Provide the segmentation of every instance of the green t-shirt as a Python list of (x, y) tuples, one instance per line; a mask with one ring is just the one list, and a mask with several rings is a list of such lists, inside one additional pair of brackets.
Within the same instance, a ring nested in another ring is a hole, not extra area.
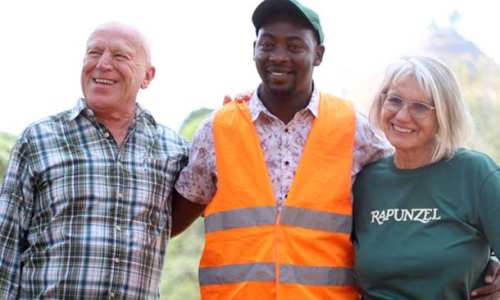
[(354, 241), (356, 256), (355, 270), (359, 286), (366, 299), (416, 299), (421, 300), (470, 299), (470, 293), (474, 288), (483, 285), (483, 273), (487, 264), (491, 246), (495, 252), (500, 253), (500, 170), (497, 164), (485, 155), (474, 151), (461, 149), (451, 160), (443, 160), (434, 164), (411, 170), (396, 169), (391, 156), (366, 167), (358, 177), (353, 188), (354, 198)]

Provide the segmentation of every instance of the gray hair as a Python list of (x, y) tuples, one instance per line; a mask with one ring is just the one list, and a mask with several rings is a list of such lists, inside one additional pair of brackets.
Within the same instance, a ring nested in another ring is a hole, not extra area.
[(101, 30), (114, 29), (128, 34), (132, 38), (134, 39), (137, 44), (141, 49), (144, 53), (145, 57), (146, 67), (151, 66), (151, 55), (150, 42), (143, 33), (133, 26), (128, 24), (127, 24), (114, 21), (102, 24), (96, 27), (87, 40), (90, 40), (95, 33)]
[(413, 76), (420, 87), (434, 103), (437, 122), (436, 144), (432, 156), (432, 163), (443, 158), (452, 158), (458, 148), (463, 146), (471, 128), (471, 121), (470, 114), (464, 102), (458, 82), (454, 74), (447, 65), (438, 59), (426, 56), (409, 56), (401, 58), (389, 65), (386, 71), (385, 76), (375, 96), (371, 106), (369, 114), (370, 120), (375, 127), (382, 128), (381, 119), (381, 112), (384, 99), (381, 95), (389, 90), (392, 84), (409, 76)]

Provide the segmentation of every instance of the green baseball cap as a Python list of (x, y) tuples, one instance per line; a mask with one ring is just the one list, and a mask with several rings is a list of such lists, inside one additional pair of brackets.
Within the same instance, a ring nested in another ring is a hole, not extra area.
[(260, 3), (254, 11), (252, 17), (252, 21), (255, 27), (257, 34), (268, 18), (276, 14), (283, 13), (287, 14), (289, 13), (293, 14), (294, 13), (303, 18), (309, 23), (316, 34), (319, 44), (323, 44), (324, 36), (320, 21), (319, 16), (316, 12), (295, 0), (265, 0)]

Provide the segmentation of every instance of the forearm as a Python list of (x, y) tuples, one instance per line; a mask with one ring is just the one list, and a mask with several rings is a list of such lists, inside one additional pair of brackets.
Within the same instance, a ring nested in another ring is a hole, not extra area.
[(206, 205), (199, 204), (192, 202), (185, 198), (176, 191), (174, 190), (172, 205), (172, 228), (171, 233), (173, 237), (181, 233), (191, 225), (203, 212), (206, 206)]

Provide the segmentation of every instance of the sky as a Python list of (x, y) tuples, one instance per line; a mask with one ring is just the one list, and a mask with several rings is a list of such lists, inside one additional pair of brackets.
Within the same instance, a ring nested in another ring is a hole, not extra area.
[[(255, 89), (259, 81), (252, 58), (252, 44), (255, 38), (255, 32), (250, 15), (261, 0), (219, 0), (215, 1), (195, 0), (170, 1), (134, 0), (113, 0), (57, 1), (15, 0), (0, 3), (0, 34), (2, 42), (0, 46), (0, 89), (2, 93), (0, 115), (0, 131), (18, 134), (30, 123), (57, 112), (71, 108), (81, 96), (80, 75), (86, 40), (96, 26), (113, 21), (127, 23), (141, 30), (151, 43), (152, 61), (156, 68), (156, 76), (150, 87), (139, 92), (138, 101), (161, 122), (177, 130), (188, 113), (200, 107), (216, 108), (220, 106), (224, 95)], [(413, 53), (432, 21), (441, 26), (447, 26), (449, 15), (456, 11), (461, 15), (456, 29), (467, 39), (477, 44), (484, 53), (500, 63), (500, 40), (498, 36), (500, 25), (497, 1), (481, 0), (425, 0), (417, 1), (395, 0), (362, 1), (316, 0), (302, 1), (319, 12), (325, 35), (326, 52), (322, 64), (314, 72), (315, 81), (321, 89), (353, 100), (362, 111), (366, 108), (372, 88), (377, 86), (378, 78), (387, 63), (401, 55)]]

